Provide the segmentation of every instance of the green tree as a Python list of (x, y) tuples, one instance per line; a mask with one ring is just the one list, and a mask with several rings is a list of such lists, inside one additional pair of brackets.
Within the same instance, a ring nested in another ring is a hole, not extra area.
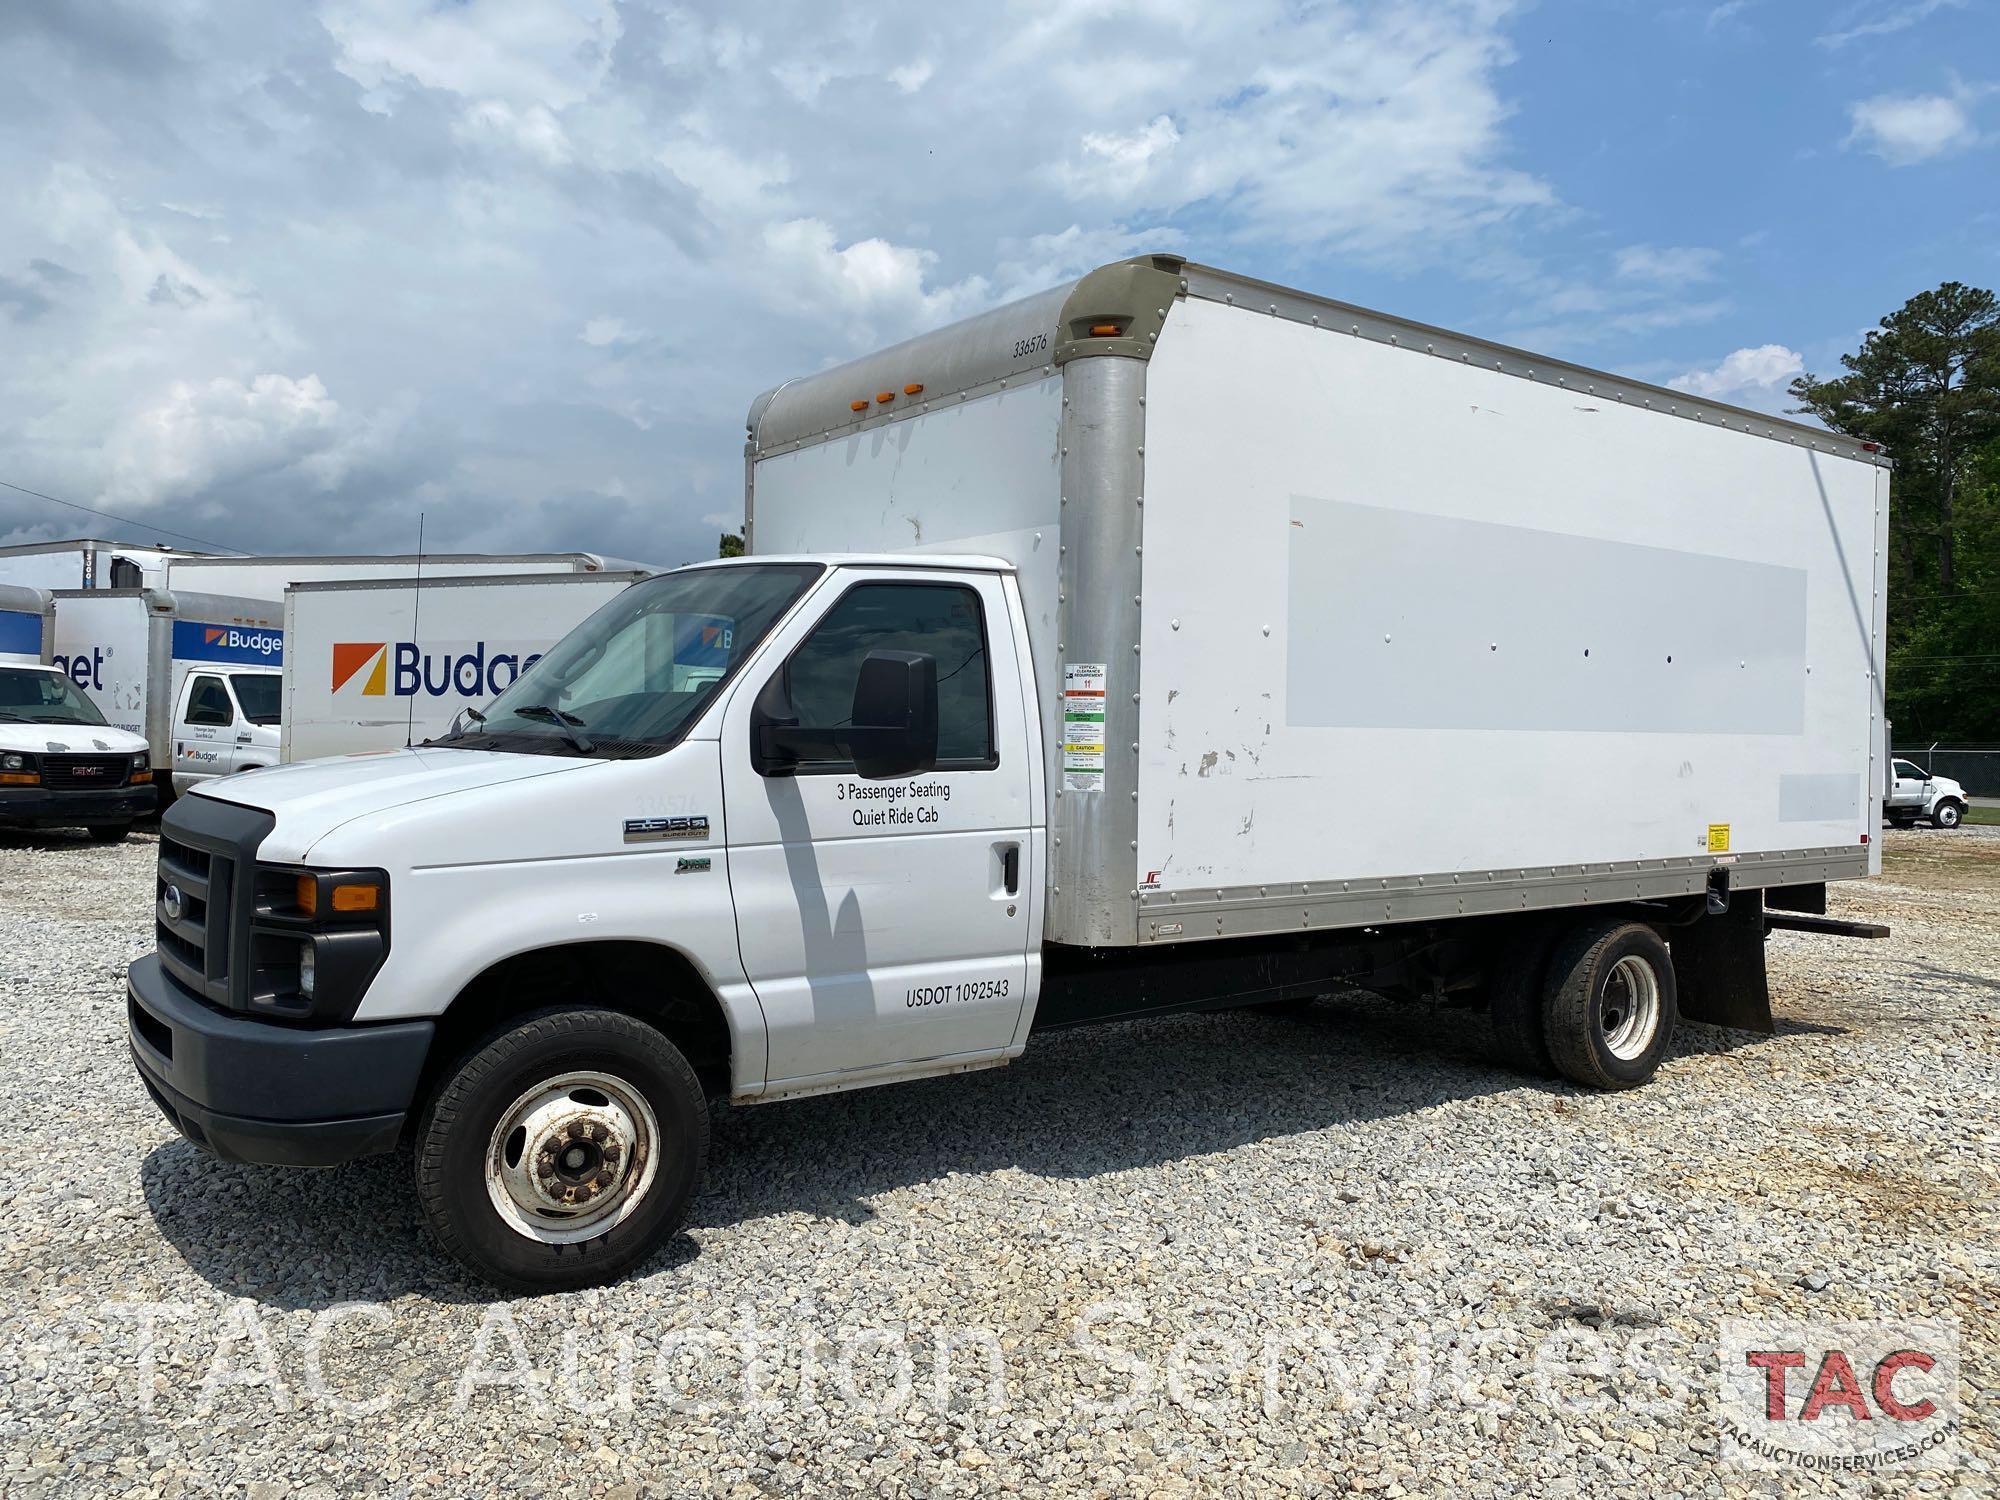
[(745, 540), (740, 534), (724, 533), (719, 536), (719, 546), (718, 557), (723, 558), (739, 557), (745, 555)]
[(1949, 282), (1914, 297), (1867, 334), (1859, 350), (1841, 358), (1846, 374), (1827, 379), (1804, 375), (1790, 388), (1802, 407), (1834, 429), (1882, 445), (1895, 461), (1890, 515), (1888, 697), (1899, 738), (2000, 739), (2000, 637), (1994, 634), (1995, 590), (2000, 588), (2000, 508), (1994, 500), (2000, 449), (2000, 300), (1990, 291)]

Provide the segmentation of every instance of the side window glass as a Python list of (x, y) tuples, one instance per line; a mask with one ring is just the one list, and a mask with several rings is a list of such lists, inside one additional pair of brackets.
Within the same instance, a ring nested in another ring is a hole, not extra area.
[(226, 687), (218, 677), (202, 676), (197, 678), (190, 694), (187, 722), (191, 724), (226, 726), (233, 722), (233, 710)]
[[(844, 596), (797, 649), (786, 666), (789, 699), (802, 727), (829, 729), (847, 724), (862, 661), (873, 650), (927, 652), (937, 663), (939, 722), (938, 764), (941, 769), (987, 768), (994, 764), (989, 666), (982, 609), (976, 591), (962, 585), (881, 583), (858, 585)], [(838, 769), (834, 763), (819, 762), (812, 769)]]

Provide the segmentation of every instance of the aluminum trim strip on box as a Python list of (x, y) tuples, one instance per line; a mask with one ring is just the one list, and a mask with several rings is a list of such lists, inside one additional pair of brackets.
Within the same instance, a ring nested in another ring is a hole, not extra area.
[(1700, 856), (1559, 866), (1137, 893), (1139, 942), (1180, 942), (1313, 930), (1385, 925), (1699, 894), (1706, 889), (1713, 870), (1726, 870), (1733, 890), (1863, 878), (1869, 873), (1866, 848), (1825, 848), (1741, 855), (1728, 859)]
[(1184, 294), (1436, 357), (1456, 361), (1626, 404), (1888, 468), (1893, 463), (1887, 454), (1869, 451), (1860, 440), (1834, 432), (1465, 335), (1191, 262), (1181, 270)]

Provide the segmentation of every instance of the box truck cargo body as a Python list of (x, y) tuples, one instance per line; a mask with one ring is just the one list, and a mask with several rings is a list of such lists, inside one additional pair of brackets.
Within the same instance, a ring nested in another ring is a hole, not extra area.
[(38, 665), (47, 663), (53, 650), (53, 600), (48, 590), (0, 583), (0, 662), (16, 665)]
[[(53, 662), (100, 707), (110, 724), (142, 737), (148, 744), (157, 781), (164, 787), (232, 768), (212, 757), (188, 758), (192, 736), (176, 714), (187, 706), (189, 675), (274, 674), (283, 664), (282, 612), (260, 600), (160, 590), (99, 590), (58, 591), (54, 596), (55, 621)], [(269, 760), (275, 760), (277, 725), (254, 725), (246, 717), (239, 729), (233, 718), (227, 727), (268, 745)]]
[(168, 571), (169, 586), (176, 590), (191, 590), (281, 602), (288, 587), (307, 582), (381, 580), (422, 577), (428, 581), (443, 577), (561, 572), (592, 573), (637, 565), (613, 564), (591, 552), (531, 554), (319, 555), (180, 559)]
[(287, 656), (284, 671), (283, 762), (396, 748), (444, 733), (465, 709), (478, 709), (506, 688), (547, 649), (613, 596), (649, 574), (626, 570), (303, 583), (285, 591), (284, 615)]
[[(238, 894), (200, 933), (161, 907), (159, 952), (132, 967), (133, 1056), (161, 1108), (210, 1151), (255, 1161), (328, 1162), (411, 1142), (424, 1218), (443, 1245), (504, 1286), (547, 1288), (613, 1276), (672, 1231), (698, 1178), (710, 1096), (760, 1102), (1007, 1063), (1046, 1028), (1201, 1007), (1305, 1001), (1344, 985), (1486, 1010), (1500, 1060), (1606, 1090), (1643, 1084), (1666, 1057), (1678, 1015), (1770, 1029), (1761, 943), (1772, 926), (1874, 936), (1825, 916), (1826, 882), (1871, 874), (1877, 857), (1887, 460), (1848, 439), (1162, 257), (1144, 257), (763, 395), (749, 410), (747, 557), (649, 578), (588, 618), (457, 733), (374, 759), (286, 767), (184, 799), (163, 824), (161, 890), (203, 899), (222, 868)], [(217, 953), (223, 929), (259, 945), (254, 972)], [(286, 1086), (247, 1089), (210, 1048)]]
[(0, 583), (51, 590), (160, 588), (166, 585), (166, 568), (171, 559), (207, 555), (179, 549), (88, 539), (0, 547)]

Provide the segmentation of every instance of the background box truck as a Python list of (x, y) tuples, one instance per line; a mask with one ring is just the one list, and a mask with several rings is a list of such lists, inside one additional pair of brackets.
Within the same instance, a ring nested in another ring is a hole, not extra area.
[[(193, 780), (276, 761), (278, 729), (268, 712), (284, 657), (281, 612), (262, 601), (182, 592), (98, 589), (55, 592), (54, 663), (99, 706), (110, 723), (146, 739), (157, 784), (177, 791)], [(223, 701), (233, 710), (227, 723), (214, 716)], [(190, 705), (200, 709), (193, 724), (185, 722)], [(262, 681), (236, 685), (237, 675)], [(237, 712), (245, 702), (257, 713)]]
[(626, 571), (545, 573), (302, 583), (284, 592), (284, 624), (287, 653), (284, 671), (281, 760), (287, 762), (400, 747), (444, 733), (463, 710), (480, 708), (593, 611), (648, 573)]
[(635, 568), (635, 564), (613, 563), (591, 552), (529, 554), (429, 554), (321, 556), (207, 557), (176, 559), (167, 576), (173, 590), (190, 590), (279, 602), (292, 584), (325, 581), (384, 580), (422, 576), (427, 582), (446, 577), (569, 572), (588, 573)]
[(151, 811), (155, 800), (148, 748), (140, 738), (109, 726), (96, 706), (50, 660), (54, 639), (53, 601), (49, 591), (0, 584), (0, 828), (85, 827), (98, 842), (122, 839), (134, 818)]
[(1886, 461), (1845, 438), (1162, 257), (1144, 257), (769, 393), (750, 408), (751, 556), (650, 578), (587, 619), (461, 731), (422, 748), (211, 783), (163, 820), (157, 950), (129, 971), (132, 1053), (153, 1098), (189, 1137), (228, 1158), (315, 1164), (411, 1144), (422, 1217), (442, 1244), (501, 1285), (544, 1289), (614, 1276), (672, 1234), (700, 1177), (711, 1097), (759, 1102), (1008, 1063), (1044, 1028), (1197, 1007), (1308, 999), (1343, 984), (1487, 1009), (1504, 1059), (1601, 1089), (1641, 1085), (1666, 1056), (1678, 1014), (1770, 1026), (1761, 943), (1770, 924), (1824, 927), (1825, 882), (1871, 874), (1878, 856)]
[(16, 665), (38, 665), (47, 663), (53, 650), (53, 602), (49, 590), (0, 583), (0, 662)]
[(46, 543), (24, 544), (0, 547), (0, 583), (41, 588), (46, 590), (160, 588), (166, 585), (166, 566), (172, 558), (206, 555), (172, 548), (88, 539), (76, 539)]

